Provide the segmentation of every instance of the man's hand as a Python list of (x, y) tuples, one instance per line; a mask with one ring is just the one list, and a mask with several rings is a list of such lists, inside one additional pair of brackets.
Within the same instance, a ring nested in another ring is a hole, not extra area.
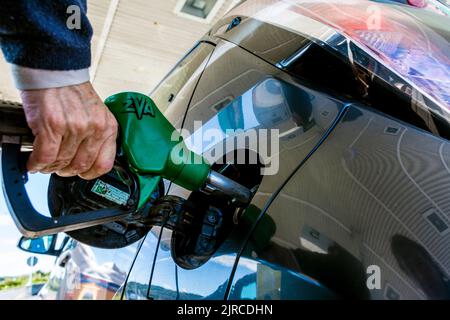
[(30, 172), (55, 173), (65, 177), (77, 175), (87, 180), (93, 179), (110, 171), (113, 167), (116, 151), (117, 123), (114, 117), (96, 93), (90, 82), (78, 85), (59, 88), (21, 91), (21, 96), (28, 124), (35, 136), (33, 151), (27, 163), (27, 168)]

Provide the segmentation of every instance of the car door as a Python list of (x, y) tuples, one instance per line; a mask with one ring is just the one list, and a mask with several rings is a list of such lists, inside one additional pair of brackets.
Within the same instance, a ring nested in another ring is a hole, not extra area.
[[(450, 295), (448, 283), (450, 231), (448, 198), (445, 194), (450, 182), (449, 169), (449, 141), (406, 123), (379, 113), (364, 106), (352, 105), (331, 135), (305, 165), (296, 172), (267, 209), (264, 218), (272, 220), (276, 228), (266, 246), (262, 247), (251, 238), (246, 249), (240, 258), (230, 293), (229, 299), (315, 299), (319, 297), (329, 297), (327, 289), (339, 297), (357, 299), (448, 299)], [(265, 228), (261, 225), (255, 229), (255, 233), (261, 233)], [(244, 254), (251, 251), (253, 255)]]
[[(219, 41), (200, 77), (190, 101), (183, 127), (188, 147), (206, 156), (216, 169), (256, 191), (252, 201), (244, 210), (230, 210), (229, 206), (220, 207), (204, 196), (171, 185), (167, 194), (201, 202), (209, 209), (200, 213), (202, 226), (199, 230), (200, 235), (195, 238), (198, 246), (212, 246), (214, 250), (190, 250), (180, 245), (183, 241), (173, 231), (163, 227), (153, 228), (146, 238), (131, 270), (125, 291), (125, 299), (225, 299), (235, 261), (240, 247), (251, 230), (261, 210), (273, 193), (328, 134), (346, 104), (325, 94), (305, 87), (302, 82), (236, 45), (225, 41)], [(259, 138), (258, 144), (245, 143), (239, 148), (213, 154), (211, 150), (219, 150), (218, 146), (226, 146), (231, 140), (265, 128), (269, 136)], [(268, 142), (271, 128), (275, 131), (279, 148), (263, 152), (257, 147)], [(249, 160), (253, 153), (258, 160), (241, 165), (230, 164), (223, 160), (236, 158), (240, 150)], [(262, 244), (269, 239), (274, 226), (270, 219), (263, 222), (267, 230), (258, 235), (258, 241)], [(212, 129), (219, 133), (213, 142), (197, 140), (202, 133)], [(210, 240), (204, 233), (209, 233), (216, 227), (223, 236), (211, 245)], [(227, 135), (227, 130), (236, 130), (236, 136)], [(184, 122), (171, 118), (173, 123)], [(211, 223), (211, 214), (214, 220), (220, 223)], [(234, 154), (229, 158), (230, 151)]]

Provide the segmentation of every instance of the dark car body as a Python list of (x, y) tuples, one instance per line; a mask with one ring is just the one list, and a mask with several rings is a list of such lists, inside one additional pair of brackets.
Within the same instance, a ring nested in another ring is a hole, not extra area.
[[(210, 202), (224, 222), (218, 227), (225, 236), (214, 251), (203, 250), (199, 255), (184, 251), (173, 231), (163, 227), (153, 227), (142, 241), (121, 249), (99, 249), (72, 241), (58, 258), (50, 281), (40, 293), (42, 298), (75, 299), (398, 299), (450, 299), (450, 239), (450, 114), (449, 17), (387, 2), (354, 1), (247, 1), (226, 15), (180, 62), (150, 95), (176, 128), (193, 132), (187, 140), (189, 147), (202, 154), (212, 148), (211, 143), (197, 144), (192, 141), (199, 129), (215, 128), (223, 132), (229, 129), (277, 129), (279, 133), (279, 151), (266, 155), (266, 164), (258, 162), (235, 168), (248, 187), (257, 189), (256, 194), (244, 212), (235, 213)], [(370, 14), (370, 8), (381, 11), (381, 27), (373, 31), (365, 25), (364, 15)], [(197, 195), (174, 185), (167, 185), (167, 194), (194, 199)], [(406, 71), (405, 55), (423, 55), (420, 41), (427, 41), (429, 46), (421, 61), (411, 61)], [(276, 174), (260, 174), (262, 165), (279, 167)], [(424, 38), (409, 38), (410, 34), (417, 35), (411, 26), (423, 32)], [(418, 75), (417, 66), (437, 72)], [(256, 145), (246, 145), (247, 152), (260, 153)], [(205, 222), (200, 232), (208, 232), (214, 225)], [(223, 144), (232, 137), (223, 134), (222, 139), (213, 144)], [(379, 44), (383, 31), (385, 44)], [(380, 276), (374, 283), (372, 276)]]

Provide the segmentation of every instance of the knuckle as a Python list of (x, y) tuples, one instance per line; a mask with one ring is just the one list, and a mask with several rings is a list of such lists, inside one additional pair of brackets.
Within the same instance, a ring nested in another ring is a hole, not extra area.
[(54, 131), (59, 132), (64, 132), (66, 128), (67, 124), (65, 118), (57, 115), (50, 115), (48, 118), (48, 122), (50, 126)]
[(117, 121), (114, 116), (110, 115), (108, 118), (107, 123), (105, 125), (107, 129), (108, 133), (112, 134), (116, 133), (118, 129), (118, 125)]
[(104, 160), (105, 161), (99, 161), (95, 163), (94, 168), (93, 168), (96, 173), (100, 175), (108, 173), (113, 167), (113, 162)]
[(72, 171), (79, 173), (85, 172), (89, 170), (90, 169), (90, 165), (86, 162), (76, 162), (78, 163), (74, 163), (71, 167)]
[(74, 132), (77, 133), (77, 134), (86, 132), (88, 128), (88, 124), (85, 121), (81, 120), (82, 121), (73, 121), (75, 122), (71, 123), (71, 127)]
[(44, 165), (48, 165), (54, 163), (56, 160), (56, 155), (46, 153), (42, 153), (35, 156), (35, 161), (40, 164)]
[(39, 119), (30, 119), (32, 120), (27, 120), (28, 125), (32, 131), (34, 135), (38, 134), (41, 130), (41, 121), (40, 123)]
[(78, 176), (84, 180), (92, 180), (98, 177), (99, 177), (99, 175), (87, 174), (78, 174)]
[(112, 130), (117, 131), (118, 127), (118, 123), (116, 119), (113, 117), (112, 116), (109, 124), (109, 126)]
[(51, 165), (46, 167), (42, 170), (40, 171), (43, 173), (52, 173), (59, 170), (60, 169), (58, 165), (57, 164), (53, 164)]
[(60, 168), (62, 168), (66, 167), (70, 164), (72, 159), (68, 158), (59, 158), (57, 159), (55, 164)]
[(98, 118), (93, 119), (93, 123), (92, 124), (93, 128), (97, 131), (101, 131), (105, 130), (106, 126), (106, 124), (104, 120), (102, 118), (98, 117)]
[(108, 129), (106, 133), (106, 137), (108, 138), (112, 136), (117, 137), (118, 131), (118, 127), (116, 123), (115, 125), (114, 125), (110, 127), (108, 127)]
[(73, 173), (74, 172), (63, 170), (59, 170), (61, 171), (57, 171), (56, 174), (61, 177), (73, 177), (77, 175)]

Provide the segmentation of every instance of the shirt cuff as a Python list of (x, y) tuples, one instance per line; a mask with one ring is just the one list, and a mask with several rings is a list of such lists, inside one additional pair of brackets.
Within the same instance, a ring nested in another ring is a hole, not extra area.
[(16, 88), (20, 90), (31, 90), (53, 88), (63, 87), (72, 85), (76, 85), (90, 81), (89, 69), (71, 70), (66, 71), (48, 70), (28, 68), (13, 64), (11, 64), (11, 71)]

